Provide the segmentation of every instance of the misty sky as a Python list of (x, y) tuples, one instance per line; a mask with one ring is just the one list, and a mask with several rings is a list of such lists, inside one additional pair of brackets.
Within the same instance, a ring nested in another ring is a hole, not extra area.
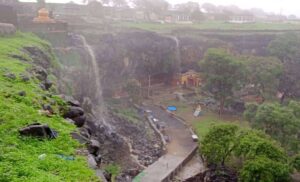
[[(277, 14), (281, 13), (286, 15), (295, 14), (299, 16), (300, 16), (300, 1), (296, 0), (166, 0), (172, 4), (181, 3), (191, 1), (202, 3), (207, 2), (212, 3), (218, 5), (236, 5), (242, 8), (261, 8), (268, 12), (273, 12)], [(70, 0), (46, 0), (46, 2), (70, 2)], [(81, 0), (73, 0), (73, 2), (77, 2), (79, 3), (83, 1)], [(23, 1), (35, 1), (33, 0), (20, 0)]]

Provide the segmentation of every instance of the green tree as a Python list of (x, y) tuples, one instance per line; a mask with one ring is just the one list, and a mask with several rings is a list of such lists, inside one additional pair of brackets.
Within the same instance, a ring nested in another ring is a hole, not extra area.
[(204, 73), (205, 79), (205, 89), (211, 93), (215, 99), (220, 102), (220, 108), (219, 113), (222, 114), (225, 104), (232, 99), (234, 95), (234, 91), (239, 89), (242, 87), (244, 80), (244, 65), (233, 56), (224, 49), (210, 49), (206, 52), (204, 60), (200, 65)]
[(124, 86), (124, 88), (127, 92), (129, 96), (133, 101), (134, 102), (139, 103), (141, 98), (141, 84), (135, 79), (132, 79), (128, 80)]
[(121, 171), (121, 167), (119, 165), (115, 164), (110, 164), (106, 166), (104, 170), (109, 174), (111, 175), (111, 181), (113, 182), (117, 181), (114, 179), (118, 176)]
[(263, 156), (259, 156), (251, 160), (247, 160), (240, 171), (239, 180), (245, 182), (289, 182), (290, 180), (290, 176), (289, 178), (290, 173), (290, 169), (288, 165), (280, 162), (275, 161)]
[(285, 99), (287, 96), (292, 98), (296, 97), (300, 97), (300, 84), (299, 79), (300, 81), (300, 74), (299, 69), (300, 71), (300, 51), (299, 46), (300, 48), (300, 36), (299, 36), (295, 33), (288, 33), (278, 37), (278, 38), (274, 40), (269, 44), (268, 48), (271, 55), (278, 57), (282, 62), (284, 66), (283, 72), (280, 83), (279, 88), (279, 89), (282, 94), (280, 102), (283, 103)]
[(152, 19), (150, 17), (151, 13), (153, 13), (159, 16), (162, 16), (163, 14), (167, 9), (169, 5), (169, 3), (167, 1), (163, 0), (133, 0), (134, 5), (135, 3), (136, 8), (144, 11), (145, 17), (148, 21)]
[(288, 151), (295, 153), (299, 152), (300, 142), (299, 137), (300, 123), (299, 118), (296, 117), (295, 113), (297, 114), (299, 111), (297, 106), (299, 106), (295, 102), (291, 102), (290, 106), (281, 106), (277, 104), (263, 104), (259, 106), (254, 111), (253, 108), (247, 108), (244, 114), (252, 112), (252, 114), (248, 114), (247, 120), (251, 123), (252, 127), (259, 129), (263, 131), (270, 136), (281, 143)]
[(208, 133), (201, 142), (201, 153), (209, 164), (214, 164), (224, 166), (225, 164), (226, 159), (231, 155), (232, 151), (234, 148), (236, 140), (236, 132), (238, 131), (238, 127), (234, 125), (219, 125), (211, 128)]
[(257, 90), (258, 96), (262, 97), (264, 99), (263, 100), (268, 96), (276, 95), (279, 85), (280, 77), (282, 73), (283, 69), (282, 64), (280, 60), (272, 57), (249, 57), (245, 58), (245, 63), (247, 70), (247, 83), (253, 85), (256, 90)]
[(299, 173), (300, 171), (300, 154), (296, 155), (293, 159), (292, 164), (293, 168), (297, 170)]
[(288, 162), (288, 157), (281, 147), (272, 139), (263, 133), (255, 130), (248, 130), (242, 129), (234, 125), (218, 125), (211, 128), (208, 133), (201, 142), (200, 151), (204, 157), (208, 164), (213, 164), (219, 166), (225, 166), (225, 161), (231, 161), (226, 164), (237, 165), (235, 167), (238, 171), (240, 181), (251, 182), (282, 182), (289, 181), (290, 169), (291, 169)]

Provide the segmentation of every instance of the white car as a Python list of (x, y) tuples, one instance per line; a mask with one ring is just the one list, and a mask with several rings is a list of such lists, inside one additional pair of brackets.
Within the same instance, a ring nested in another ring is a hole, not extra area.
[(194, 142), (197, 142), (199, 140), (197, 135), (192, 135), (192, 138)]
[(156, 118), (153, 118), (154, 123), (155, 122), (159, 122), (160, 121)]

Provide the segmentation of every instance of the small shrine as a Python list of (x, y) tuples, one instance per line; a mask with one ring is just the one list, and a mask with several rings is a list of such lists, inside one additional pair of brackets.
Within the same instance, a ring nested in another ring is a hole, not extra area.
[(196, 72), (193, 70), (188, 70), (190, 71), (181, 74), (179, 78), (179, 81), (182, 86), (187, 87), (199, 87), (201, 84), (201, 79), (200, 74)]
[(33, 22), (36, 23), (55, 23), (55, 20), (49, 17), (49, 11), (45, 8), (41, 8), (38, 12), (38, 17), (34, 18)]

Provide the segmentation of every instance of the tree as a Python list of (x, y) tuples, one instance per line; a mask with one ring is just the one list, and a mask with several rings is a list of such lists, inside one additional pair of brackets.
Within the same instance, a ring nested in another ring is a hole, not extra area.
[(279, 37), (271, 42), (268, 47), (270, 53), (274, 56), (278, 57), (282, 62), (284, 66), (283, 74), (281, 78), (280, 85), (279, 89), (282, 94), (280, 102), (283, 103), (285, 99), (287, 96), (292, 97), (299, 97), (300, 95), (299, 91), (300, 89), (300, 75), (299, 71), (300, 67), (300, 49), (299, 51), (300, 43), (300, 37), (295, 33), (287, 33)]
[(233, 98), (234, 92), (242, 87), (244, 79), (244, 67), (242, 63), (238, 61), (235, 57), (230, 54), (223, 49), (209, 49), (205, 55), (204, 62), (200, 64), (204, 73), (205, 79), (205, 89), (211, 93), (215, 99), (220, 102), (220, 108), (219, 110), (220, 116), (223, 112), (225, 104)]
[(266, 135), (261, 132), (254, 130), (246, 130), (234, 125), (228, 125), (217, 125), (210, 128), (208, 133), (201, 142), (200, 147), (200, 151), (203, 155), (205, 159), (210, 165), (225, 166), (225, 161), (232, 161), (227, 163), (228, 164), (234, 165), (235, 161), (239, 161), (238, 166), (234, 166), (239, 170), (239, 180), (247, 182), (281, 182), (289, 181), (290, 168), (287, 156), (283, 150), (276, 142)]
[(300, 154), (296, 155), (293, 159), (292, 164), (293, 168), (297, 170), (299, 173), (300, 171)]
[(167, 1), (163, 0), (133, 0), (133, 2), (138, 9), (143, 10), (147, 19), (147, 20), (151, 20), (150, 16), (152, 12), (153, 13), (159, 16), (162, 16), (163, 14), (167, 9), (169, 5), (169, 3)]
[(245, 63), (247, 70), (247, 80), (248, 84), (253, 85), (256, 90), (257, 90), (258, 96), (262, 97), (264, 101), (266, 97), (272, 95), (276, 95), (279, 85), (280, 77), (282, 73), (283, 69), (282, 64), (279, 59), (278, 59), (271, 57), (248, 57), (246, 58), (245, 59)]
[(97, 17), (103, 17), (103, 6), (101, 2), (95, 1), (90, 1), (87, 6), (91, 15)]
[(290, 106), (281, 106), (277, 104), (263, 104), (259, 106), (254, 111), (253, 108), (247, 108), (245, 113), (254, 112), (250, 115), (248, 114), (248, 118), (253, 128), (259, 129), (263, 131), (270, 136), (281, 143), (289, 152), (294, 153), (298, 153), (300, 145), (299, 135), (300, 125), (300, 121), (295, 114), (297, 114), (299, 111), (298, 105), (293, 102), (291, 102)]
[(236, 140), (236, 132), (238, 131), (238, 127), (234, 125), (219, 125), (211, 128), (208, 133), (201, 142), (201, 153), (209, 164), (214, 164), (218, 166), (224, 166), (225, 164), (226, 159), (230, 156), (232, 151), (234, 148)]
[(130, 79), (130, 81), (129, 79), (125, 85), (124, 84), (124, 89), (126, 90), (129, 96), (133, 101), (134, 102), (139, 102), (141, 98), (141, 84), (135, 79)]
[(289, 182), (290, 180), (290, 173), (289, 171), (290, 169), (288, 165), (280, 162), (277, 162), (263, 156), (259, 156), (259, 157), (246, 161), (243, 167), (240, 172), (240, 178), (239, 176), (240, 181), (247, 182)]
[(203, 20), (204, 19), (204, 15), (203, 14), (200, 10), (200, 6), (199, 3), (195, 2), (186, 2), (188, 3), (184, 3), (175, 5), (175, 7), (176, 7), (178, 11), (184, 12), (186, 15), (190, 15), (191, 19), (196, 22), (199, 22)]

